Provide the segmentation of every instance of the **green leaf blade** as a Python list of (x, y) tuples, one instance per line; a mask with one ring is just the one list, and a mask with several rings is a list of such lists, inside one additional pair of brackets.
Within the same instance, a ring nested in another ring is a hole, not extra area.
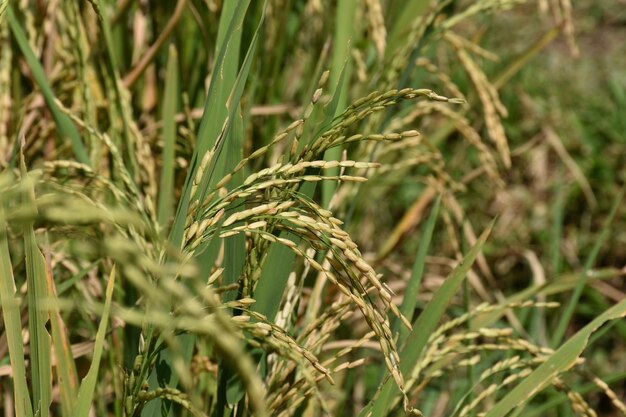
[(581, 355), (593, 332), (608, 321), (618, 319), (626, 316), (626, 300), (623, 300), (597, 317), (565, 343), (544, 362), (506, 395), (488, 411), (485, 417), (504, 417), (512, 410), (526, 402), (548, 385), (554, 377), (574, 366), (578, 357)]
[(76, 158), (80, 162), (90, 166), (91, 162), (89, 158), (79, 133), (76, 127), (67, 115), (62, 112), (56, 103), (56, 98), (47, 80), (43, 68), (31, 48), (27, 40), (26, 36), (11, 7), (9, 7), (7, 13), (9, 25), (17, 43), (29, 67), (47, 105), (54, 119), (57, 126), (58, 132), (61, 136), (69, 139)]
[(30, 224), (25, 231), (26, 266), (28, 305), (31, 369), (33, 400), (35, 416), (47, 417), (49, 413), (49, 408), (52, 401), (52, 389), (51, 348), (51, 339), (46, 327), (49, 318), (47, 306), (43, 305), (47, 298), (47, 282), (44, 258), (36, 244), (34, 232)]
[(9, 251), (6, 226), (3, 207), (0, 207), (0, 302), (6, 335), (11, 366), (13, 374), (13, 385), (16, 417), (33, 417), (33, 413), (31, 400), (26, 379), (25, 353), (22, 338), (20, 306), (20, 301), (16, 293), (16, 288)]
[[(408, 375), (415, 366), (430, 336), (435, 329), (447, 307), (449, 302), (457, 291), (480, 252), (493, 227), (493, 221), (479, 238), (477, 242), (449, 275), (442, 286), (438, 289), (429, 303), (417, 319), (412, 330), (407, 337), (405, 347), (400, 353), (400, 359), (399, 370), (404, 375)], [(371, 417), (384, 417), (391, 403), (393, 387), (393, 381), (387, 380), (382, 386), (380, 394), (371, 405)], [(370, 407), (366, 407), (359, 415), (364, 416)]]
[[(417, 301), (417, 297), (422, 280), (428, 251), (433, 234), (441, 203), (441, 195), (436, 200), (431, 212), (427, 220), (422, 233), (417, 254), (412, 270), (412, 274), (405, 290), (404, 296), (400, 311), (410, 322), (413, 322), (413, 315)], [(408, 333), (410, 331), (397, 320), (395, 329), (399, 334), (398, 345), (402, 345)]]
[(160, 181), (158, 209), (157, 218), (162, 230), (166, 232), (173, 207), (174, 185), (175, 155), (176, 131), (175, 115), (177, 110), (177, 105), (179, 90), (178, 55), (176, 48), (172, 45), (169, 49), (168, 60), (165, 79), (165, 88), (162, 113), (164, 150), (163, 151), (163, 164)]
[(75, 414), (76, 417), (88, 417), (96, 387), (99, 368), (104, 348), (104, 341), (106, 336), (112, 301), (113, 290), (115, 281), (115, 267), (113, 267), (108, 280), (105, 295), (105, 301), (95, 341), (92, 362), (86, 376), (82, 381), (78, 394), (77, 403)]

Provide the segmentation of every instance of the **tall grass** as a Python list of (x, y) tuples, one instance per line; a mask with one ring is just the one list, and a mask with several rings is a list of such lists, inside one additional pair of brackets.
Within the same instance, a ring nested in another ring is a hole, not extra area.
[[(497, 61), (497, 55), (481, 47), (481, 24), (526, 1), (337, 1), (179, 1), (175, 2), (91, 0), (87, 2), (0, 2), (0, 293), (4, 326), (0, 347), (6, 377), (2, 377), (4, 414), (19, 416), (149, 416), (486, 415), (491, 417), (532, 414), (563, 392), (569, 403), (566, 413), (595, 416), (594, 405), (580, 394), (579, 381), (588, 381), (611, 402), (612, 409), (626, 415), (626, 407), (609, 385), (586, 368), (581, 355), (597, 329), (626, 315), (626, 300), (606, 305), (576, 332), (573, 321), (584, 289), (592, 283), (621, 275), (617, 269), (592, 270), (622, 200), (620, 193), (583, 268), (570, 276), (558, 276), (561, 205), (555, 207), (552, 249), (554, 277), (548, 282), (516, 292), (497, 286), (487, 254), (496, 219), (477, 234), (463, 198), (475, 183), (501, 190), (515, 166), (504, 121), (509, 113), (499, 95), (510, 79), (562, 31), (574, 49), (570, 1), (549, 3), (556, 19), (536, 41), (491, 74), (482, 61)], [(549, 344), (527, 329), (529, 310), (554, 332)], [(426, 275), (436, 254), (442, 279), (435, 289)], [(573, 292), (564, 310), (548, 297)], [(391, 213), (396, 199), (407, 202), (399, 220)], [(411, 254), (411, 268), (394, 265), (400, 254)], [(560, 311), (559, 323), (547, 321), (548, 311)], [(419, 238), (414, 248), (411, 237), (418, 228)]]

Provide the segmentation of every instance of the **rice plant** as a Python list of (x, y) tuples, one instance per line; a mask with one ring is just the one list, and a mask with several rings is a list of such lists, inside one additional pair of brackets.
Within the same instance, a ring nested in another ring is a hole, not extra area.
[[(576, 50), (570, 1), (481, 0), (477, 2), (348, 0), (178, 1), (0, 2), (0, 289), (3, 323), (0, 341), (2, 408), (6, 416), (294, 416), (359, 415), (500, 416), (565, 411), (569, 415), (598, 416), (579, 383), (587, 381), (610, 402), (611, 412), (626, 414), (626, 407), (614, 388), (587, 365), (581, 354), (596, 331), (626, 314), (626, 300), (607, 307), (577, 331), (571, 331), (578, 301), (588, 282), (623, 274), (611, 269), (602, 277), (591, 270), (619, 209), (623, 191), (619, 193), (591, 252), (579, 274), (506, 294), (495, 283), (485, 252), (497, 219), (477, 234), (461, 200), (475, 181), (502, 189), (515, 165), (503, 121), (509, 114), (499, 95), (515, 74), (560, 32)], [(497, 54), (482, 47), (480, 25), (516, 6), (550, 11), (546, 35), (492, 75), (482, 61), (498, 62)], [(561, 314), (550, 342), (527, 333), (524, 316), (544, 317), (554, 310)], [(408, 209), (385, 231), (380, 230), (399, 189), (413, 196)], [(428, 256), (444, 258), (442, 281), (433, 288), (426, 278)], [(412, 268), (394, 266), (394, 253), (410, 251), (410, 237), (420, 228)], [(546, 297), (571, 292), (571, 300), (565, 307)], [(558, 399), (551, 410), (541, 408), (545, 398)]]

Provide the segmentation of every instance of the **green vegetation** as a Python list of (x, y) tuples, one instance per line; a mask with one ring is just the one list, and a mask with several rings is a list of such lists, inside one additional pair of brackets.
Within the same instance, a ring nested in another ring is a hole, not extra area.
[(626, 44), (598, 45), (601, 39), (626, 35), (621, 1), (593, 2), (501, 0), (302, 0), (157, 0), (0, 1), (0, 408), (5, 415), (19, 417), (286, 416), (611, 416), (626, 415), (626, 299), (624, 289), (626, 234), (624, 191), (626, 84), (623, 69)]

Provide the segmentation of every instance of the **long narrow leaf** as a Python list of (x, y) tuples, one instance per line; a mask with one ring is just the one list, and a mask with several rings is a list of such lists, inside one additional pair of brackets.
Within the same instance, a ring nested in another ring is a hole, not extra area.
[[(269, 320), (273, 320), (278, 311), (279, 303), (276, 302), (277, 294), (282, 294), (285, 289), (289, 275), (292, 270), (295, 255), (293, 251), (283, 245), (275, 244), (271, 244), (254, 295), (256, 303), (251, 307), (256, 311), (266, 316)], [(337, 87), (333, 92), (333, 97), (326, 107), (326, 114), (324, 119), (320, 122), (319, 126), (326, 126), (332, 121), (339, 105), (339, 92)], [(311, 199), (314, 195), (317, 187), (316, 183), (309, 182), (300, 187), (299, 192)], [(290, 233), (285, 233), (282, 237), (297, 243), (301, 240), (299, 237)], [(343, 85), (343, 81), (345, 76), (344, 66), (339, 75), (337, 82), (336, 87)], [(313, 124), (313, 116), (305, 122), (305, 130), (309, 124)], [(305, 144), (303, 140), (299, 145), (298, 151), (301, 151)], [(313, 140), (318, 136), (316, 135), (311, 139)]]
[[(224, 239), (224, 267), (223, 284), (227, 286), (236, 283), (241, 276), (245, 261), (243, 254), (246, 250), (245, 245), (245, 237), (241, 234)], [(219, 386), (217, 403), (218, 411), (221, 406), (225, 412), (229, 412), (232, 407), (244, 397), (245, 391), (243, 384), (234, 371), (226, 364), (227, 360), (223, 358), (218, 381)], [(223, 172), (230, 171), (243, 157), (243, 122), (238, 111), (230, 137), (228, 148), (223, 158), (224, 162)], [(233, 187), (240, 185), (244, 179), (240, 170), (230, 182)], [(221, 296), (224, 302), (231, 301), (238, 297), (236, 291), (231, 291)], [(237, 211), (241, 209), (239, 204), (235, 204)], [(214, 260), (209, 263), (213, 264)]]
[[(283, 245), (277, 244), (272, 244), (270, 248), (258, 281), (254, 296), (256, 303), (252, 305), (252, 309), (266, 316), (268, 320), (273, 321), (278, 311), (280, 302), (276, 300), (281, 298), (285, 290), (289, 274), (292, 269), (295, 258), (295, 254), (290, 249)], [(312, 195), (315, 189), (316, 183), (307, 183), (299, 190), (306, 195)], [(283, 237), (298, 243), (300, 238), (290, 233), (286, 233)]]
[(564, 335), (570, 320), (584, 288), (587, 283), (587, 273), (593, 266), (602, 245), (608, 237), (610, 232), (610, 227), (617, 211), (623, 199), (626, 187), (622, 187), (615, 200), (610, 213), (606, 220), (598, 237), (595, 242), (593, 247), (588, 256), (584, 265), (584, 269), (581, 274), (573, 293), (560, 319), (550, 344), (553, 348), (559, 345)]
[(33, 401), (35, 416), (47, 417), (52, 399), (51, 387), (51, 339), (46, 328), (46, 324), (49, 320), (47, 307), (43, 304), (47, 298), (47, 288), (44, 258), (35, 242), (35, 235), (31, 225), (28, 225), (25, 231), (26, 269), (28, 298), (30, 349)]
[[(236, 139), (233, 134), (237, 120), (240, 111), (239, 106), (255, 54), (259, 40), (260, 34), (264, 19), (264, 15), (262, 15), (253, 36), (249, 47), (238, 74), (235, 80), (231, 91), (226, 101), (227, 107), (227, 114), (224, 120), (224, 126), (221, 134), (217, 135), (215, 146), (214, 145), (215, 152), (208, 170), (205, 174), (200, 189), (200, 195), (204, 196), (208, 189), (212, 189), (221, 178), (229, 171), (226, 163), (229, 157), (234, 168), (235, 156), (238, 154), (242, 155), (241, 150), (235, 148), (243, 145), (241, 136)], [(222, 152), (225, 147), (234, 153), (230, 157), (226, 155), (222, 157)], [(221, 170), (216, 169), (220, 166)], [(240, 134), (243, 134), (242, 129)], [(236, 140), (239, 142), (232, 142)]]
[(538, 40), (517, 56), (494, 78), (493, 84), (496, 89), (500, 88), (504, 85), (528, 63), (533, 58), (542, 50), (556, 38), (561, 31), (561, 27), (555, 27), (550, 30), (541, 36)]
[(7, 237), (7, 231), (3, 208), (0, 206), (0, 301), (11, 366), (13, 374), (13, 382), (15, 409), (16, 417), (33, 417), (32, 405), (26, 379), (26, 370), (22, 334), (20, 308), (20, 301), (17, 296), (13, 270), (10, 258)]
[(96, 386), (99, 368), (104, 346), (104, 342), (108, 324), (111, 306), (112, 297), (115, 279), (115, 266), (111, 271), (107, 284), (105, 296), (105, 301), (100, 322), (96, 336), (92, 361), (88, 373), (82, 381), (79, 391), (77, 400), (77, 404), (74, 416), (79, 417), (88, 417)]
[[(24, 238), (26, 277), (27, 283), (29, 344), (30, 350), (33, 411), (36, 417), (47, 417), (52, 399), (51, 340), (46, 327), (49, 320), (48, 309), (44, 304), (48, 298), (47, 283), (44, 258), (37, 245), (32, 221), (28, 221), (24, 228)], [(20, 167), (25, 189), (23, 196), (24, 203), (28, 210), (36, 215), (37, 209), (34, 199), (35, 195), (34, 185), (31, 178), (27, 175), (27, 171), (23, 153), (20, 148)]]
[(543, 389), (559, 374), (573, 367), (586, 346), (592, 333), (608, 321), (618, 319), (626, 316), (626, 300), (623, 300), (596, 318), (571, 338), (556, 351), (542, 364), (524, 379), (493, 407), (487, 413), (484, 417), (504, 417), (512, 410), (526, 402)]
[(191, 190), (200, 162), (207, 151), (214, 147), (220, 133), (223, 129), (227, 116), (227, 102), (232, 86), (225, 86), (222, 76), (227, 60), (228, 45), (236, 29), (241, 30), (245, 14), (249, 4), (250, 0), (238, 2), (224, 38), (217, 48), (219, 52), (213, 70), (214, 75), (211, 80), (198, 133), (198, 141), (192, 157), (170, 235), (170, 241), (175, 247), (179, 247), (183, 238), (185, 222), (191, 200)]
[[(412, 270), (412, 274), (406, 287), (400, 311), (410, 322), (413, 322), (413, 315), (417, 301), (417, 297), (422, 280), (424, 271), (426, 258), (433, 234), (441, 203), (441, 197), (438, 197), (424, 226), (420, 240), (417, 255)], [(400, 333), (397, 343), (400, 347), (405, 339), (409, 331), (398, 319), (395, 324), (395, 330)]]
[(159, 193), (158, 213), (157, 217), (162, 230), (166, 232), (168, 227), (168, 223), (173, 209), (173, 200), (174, 192), (173, 187), (176, 132), (175, 114), (177, 110), (177, 103), (179, 91), (178, 70), (178, 55), (175, 47), (172, 45), (169, 49), (168, 61), (165, 79), (165, 88), (162, 112), (164, 149), (163, 152), (163, 163), (161, 174)]
[[(224, 244), (224, 265), (225, 267), (223, 284), (227, 286), (236, 283), (241, 275), (245, 260), (242, 254), (246, 252), (245, 243), (245, 239), (243, 234), (239, 234), (225, 239)], [(224, 156), (224, 162), (223, 173), (230, 172), (243, 157), (243, 123), (240, 112), (237, 112), (232, 129), (228, 147)], [(240, 171), (233, 176), (230, 183), (232, 187), (238, 187), (243, 181), (243, 173)], [(223, 301), (232, 301), (237, 295), (234, 291), (223, 296)], [(236, 208), (234, 212), (242, 209), (243, 205), (235, 204)]]
[[(57, 374), (57, 379), (59, 390), (59, 398), (64, 415), (69, 416), (75, 408), (78, 391), (78, 377), (69, 339), (67, 333), (67, 329), (58, 309), (50, 309), (51, 335), (52, 345), (54, 349), (54, 358), (56, 362)], [(53, 305), (58, 301), (56, 288), (49, 262), (46, 262), (46, 277), (49, 296)]]
[[(345, 109), (347, 101), (348, 85), (351, 78), (351, 44), (353, 43), (354, 27), (351, 23), (354, 19), (357, 4), (356, 0), (339, 0), (337, 8), (337, 12), (335, 24), (335, 32), (334, 45), (330, 78), (331, 85), (336, 85), (335, 94), (337, 101), (337, 106), (329, 116), (335, 117)], [(325, 181), (321, 184), (322, 190), (322, 206), (328, 209), (332, 197), (337, 187), (336, 181)], [(325, 152), (324, 159), (328, 161), (340, 159), (342, 149), (339, 147), (329, 149)], [(328, 175), (338, 175), (340, 168), (334, 168), (327, 171)]]
[[(457, 291), (482, 248), (493, 227), (493, 222), (479, 238), (477, 242), (446, 279), (444, 283), (436, 292), (431, 300), (416, 321), (411, 332), (407, 337), (405, 347), (400, 354), (400, 372), (404, 375), (408, 375), (415, 366), (430, 336), (435, 329), (450, 301)], [(391, 402), (394, 386), (392, 380), (387, 380), (384, 384), (379, 395), (372, 405), (371, 417), (382, 417), (386, 415)], [(362, 411), (360, 415), (365, 415), (367, 408)]]
[(27, 40), (26, 36), (11, 7), (9, 7), (7, 15), (10, 28), (21, 51), (31, 71), (34, 78), (42, 93), (44, 99), (55, 121), (59, 133), (61, 137), (69, 138), (75, 155), (78, 161), (87, 165), (91, 165), (87, 152), (83, 144), (78, 131), (68, 116), (61, 111), (56, 103), (54, 94), (47, 80), (43, 68), (31, 48)]

